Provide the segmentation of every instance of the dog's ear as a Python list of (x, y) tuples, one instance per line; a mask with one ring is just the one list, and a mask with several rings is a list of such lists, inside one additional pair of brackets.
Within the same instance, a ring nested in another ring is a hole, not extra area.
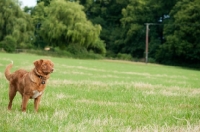
[(41, 65), (43, 61), (43, 59), (41, 59), (34, 62), (35, 67), (37, 67)]

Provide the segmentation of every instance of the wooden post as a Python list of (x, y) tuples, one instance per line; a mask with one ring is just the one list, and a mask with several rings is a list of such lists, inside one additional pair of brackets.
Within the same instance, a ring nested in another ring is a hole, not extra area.
[(148, 45), (149, 31), (149, 23), (146, 23), (146, 43), (145, 54), (145, 58), (147, 64), (148, 62)]

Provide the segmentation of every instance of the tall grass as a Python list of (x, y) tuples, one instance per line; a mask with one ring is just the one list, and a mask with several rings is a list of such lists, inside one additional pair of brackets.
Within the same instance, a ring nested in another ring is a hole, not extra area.
[[(32, 55), (30, 54), (10, 54), (0, 53), (0, 86), (1, 90), (0, 99), (0, 113), (1, 117), (0, 124), (0, 131), (10, 131), (14, 132), (22, 131), (26, 132), (33, 131), (50, 131), (54, 132), (77, 131), (85, 132), (102, 131), (117, 131), (130, 132), (135, 131), (142, 132), (140, 131), (148, 132), (153, 131), (196, 132), (200, 131), (200, 90), (199, 71), (177, 67), (167, 66), (152, 64), (135, 63), (126, 61), (96, 60), (87, 60), (71, 59)], [(10, 59), (14, 61), (13, 71), (19, 68), (23, 68), (29, 70), (33, 67), (32, 61), (42, 58), (50, 58), (55, 64), (55, 71), (48, 82), (47, 87), (43, 96), (38, 113), (34, 113), (33, 106), (33, 100), (29, 101), (27, 113), (22, 113), (20, 109), (21, 99), (19, 93), (15, 98), (12, 111), (7, 111), (8, 97), (8, 83), (4, 76), (4, 70)]]

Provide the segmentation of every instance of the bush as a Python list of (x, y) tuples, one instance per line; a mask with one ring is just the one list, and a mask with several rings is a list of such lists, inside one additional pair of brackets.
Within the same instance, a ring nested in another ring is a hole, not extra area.
[(153, 58), (149, 58), (148, 61), (150, 63), (156, 63), (156, 60)]
[(10, 52), (10, 53), (15, 51), (16, 47), (16, 40), (11, 36), (6, 36), (2, 42), (1, 41), (1, 46), (6, 52)]
[(86, 48), (81, 46), (77, 44), (72, 44), (68, 45), (68, 46), (66, 50), (71, 53), (75, 55), (78, 54), (86, 54), (87, 53), (87, 49)]
[(103, 59), (103, 56), (99, 54), (96, 54), (92, 52), (88, 52), (80, 53), (73, 54), (68, 51), (64, 50), (62, 50), (58, 47), (55, 47), (48, 51), (42, 50), (26, 50), (28, 54), (29, 53), (40, 55), (54, 56), (55, 58), (55, 56), (60, 57), (74, 58), (85, 59)]
[(74, 56), (70, 53), (66, 51), (62, 50), (58, 49), (60, 48), (55, 48), (55, 49), (47, 51), (38, 49), (37, 50), (31, 49), (33, 50), (27, 50), (27, 53), (30, 53), (40, 55), (52, 56), (63, 57), (70, 57)]
[(111, 59), (116, 58), (116, 54), (112, 51), (111, 50), (107, 50), (106, 55), (107, 58)]
[(95, 41), (93, 45), (88, 48), (89, 50), (93, 50), (95, 53), (100, 54), (104, 56), (106, 55), (106, 52), (105, 45), (104, 41), (103, 41), (99, 39)]
[(117, 56), (118, 59), (125, 60), (133, 60), (132, 56), (130, 54), (118, 53)]

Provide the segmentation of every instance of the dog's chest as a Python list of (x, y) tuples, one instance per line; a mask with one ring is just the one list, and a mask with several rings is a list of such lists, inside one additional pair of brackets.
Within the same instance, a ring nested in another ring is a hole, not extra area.
[(31, 99), (34, 99), (38, 97), (43, 94), (45, 87), (45, 85), (43, 84), (40, 84), (36, 85), (34, 90), (32, 90), (32, 94), (33, 94), (31, 97)]
[(38, 97), (43, 94), (43, 91), (41, 91), (39, 92), (38, 90), (34, 90), (33, 92), (33, 96), (30, 98), (34, 99)]

